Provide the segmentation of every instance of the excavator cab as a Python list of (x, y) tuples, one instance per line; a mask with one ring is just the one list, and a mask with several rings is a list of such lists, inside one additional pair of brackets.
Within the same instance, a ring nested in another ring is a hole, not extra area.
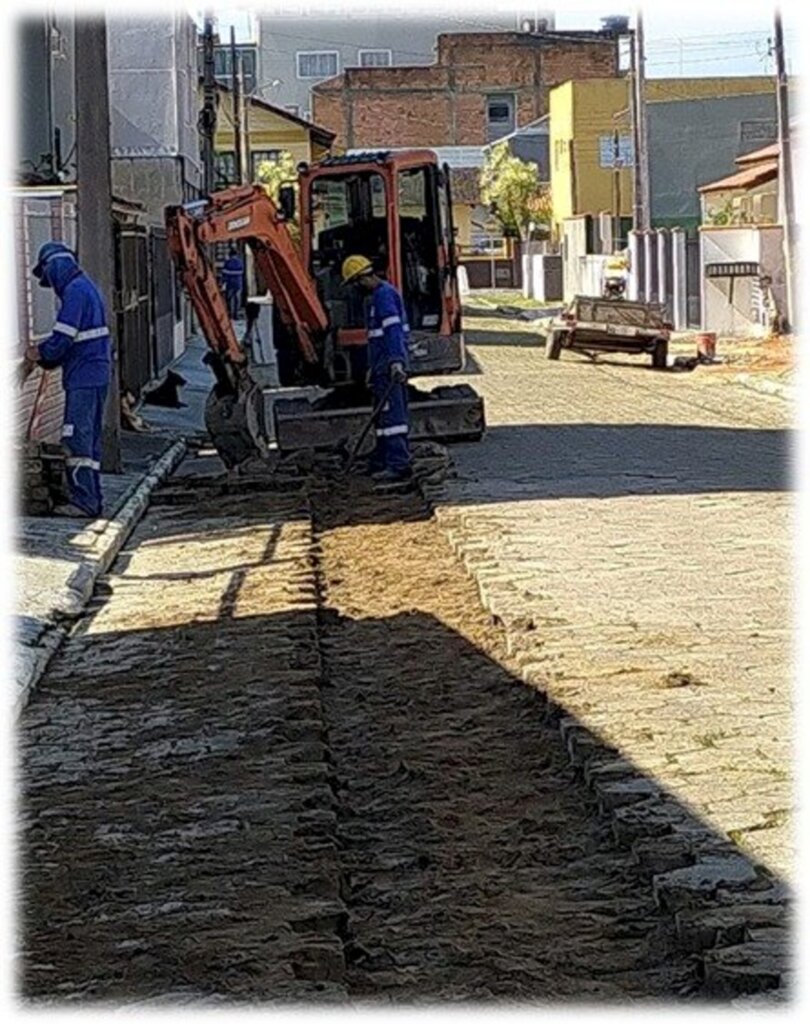
[[(439, 168), (434, 153), (428, 149), (399, 152), (365, 152), (355, 155), (329, 158), (312, 167), (300, 166), (300, 224), (302, 255), (333, 329), (330, 372), (335, 383), (361, 382), (365, 373), (365, 296), (342, 285), (341, 265), (350, 254), (366, 255), (379, 274), (391, 282), (402, 294), (411, 330), (410, 366), (412, 375), (458, 371), (464, 367), (464, 354), (448, 172)], [(296, 384), (306, 370), (296, 352), (296, 339), (279, 317), (273, 329), (283, 384)]]

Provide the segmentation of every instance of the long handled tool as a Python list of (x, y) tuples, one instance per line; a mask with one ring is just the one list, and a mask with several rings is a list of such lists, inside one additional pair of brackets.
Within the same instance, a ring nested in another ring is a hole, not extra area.
[(348, 459), (343, 471), (343, 475), (348, 475), (361, 448), (371, 428), (375, 423), (388, 400), (395, 383), (393, 379), (388, 384), (385, 391), (374, 407), (371, 414), (351, 450), (349, 454)]

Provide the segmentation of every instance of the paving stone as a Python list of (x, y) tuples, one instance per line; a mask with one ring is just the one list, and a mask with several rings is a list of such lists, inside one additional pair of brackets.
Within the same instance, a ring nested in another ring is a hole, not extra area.
[(728, 907), (684, 909), (677, 912), (675, 919), (679, 936), (685, 947), (696, 952), (723, 946), (742, 944), (751, 939), (751, 929), (760, 926), (777, 925), (784, 926), (787, 922), (787, 914), (784, 905), (750, 904), (740, 904)]
[[(469, 381), (485, 396), (489, 429), (483, 443), (452, 448), (457, 475), (430, 497), (437, 520), (478, 585), (484, 605), (507, 626), (507, 647), (525, 681), (547, 693), (548, 722), (569, 718), (564, 730), (572, 762), (585, 771), (603, 743), (652, 776), (677, 800), (723, 834), (740, 832), (740, 845), (776, 872), (790, 873), (792, 843), (787, 831), (767, 837), (768, 811), (792, 806), (782, 798), (791, 777), (791, 630), (790, 546), (792, 506), (787, 470), (790, 406), (733, 386), (720, 386), (713, 367), (691, 375), (647, 374), (614, 361), (591, 364), (572, 356), (551, 364), (530, 346), (511, 346), (504, 326), (499, 344), (470, 348), (483, 372)], [(614, 829), (624, 842), (645, 836), (637, 817), (617, 809)], [(695, 524), (721, 523), (723, 531), (698, 529)]]
[(738, 856), (719, 858), (703, 858), (695, 865), (674, 870), (653, 877), (653, 890), (657, 904), (663, 909), (673, 913), (685, 907), (704, 904), (720, 889), (728, 890), (743, 889), (758, 878), (757, 872), (747, 859)]
[(726, 998), (778, 989), (783, 975), (790, 962), (790, 943), (786, 935), (784, 940), (779, 942), (770, 941), (748, 942), (739, 945), (710, 950), (704, 955), (702, 968), (707, 993), (713, 996)]

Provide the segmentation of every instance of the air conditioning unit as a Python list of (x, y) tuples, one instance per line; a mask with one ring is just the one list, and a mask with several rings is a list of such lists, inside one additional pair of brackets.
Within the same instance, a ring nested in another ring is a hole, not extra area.
[(525, 33), (530, 34), (546, 33), (549, 29), (549, 18), (544, 18), (526, 17), (521, 19), (520, 24), (520, 30)]
[(625, 16), (610, 16), (601, 18), (603, 31), (611, 32), (617, 35), (626, 35), (629, 31), (629, 18)]

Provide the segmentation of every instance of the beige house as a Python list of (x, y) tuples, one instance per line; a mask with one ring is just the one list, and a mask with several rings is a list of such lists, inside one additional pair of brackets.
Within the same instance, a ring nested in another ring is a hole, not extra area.
[(736, 159), (738, 169), (734, 174), (702, 186), (698, 190), (701, 198), (702, 218), (703, 225), (773, 225), (779, 222), (778, 195), (779, 157), (778, 144), (773, 144)]

